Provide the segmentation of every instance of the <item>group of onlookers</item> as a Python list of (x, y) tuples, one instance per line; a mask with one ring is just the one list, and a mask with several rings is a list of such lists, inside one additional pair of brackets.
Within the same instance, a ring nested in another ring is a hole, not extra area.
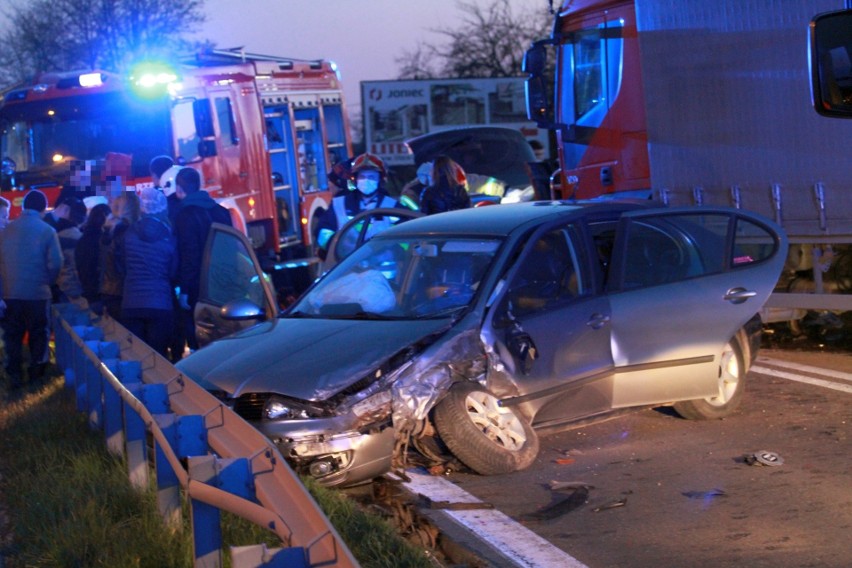
[[(113, 318), (173, 363), (181, 358), (187, 349), (197, 349), (192, 312), (198, 297), (203, 249), (212, 222), (232, 225), (230, 213), (201, 189), (200, 173), (189, 167), (175, 168), (170, 158), (162, 155), (151, 162), (152, 186), (136, 191), (125, 191), (109, 201), (86, 206), (72, 191), (62, 193), (49, 213), (44, 193), (32, 189), (24, 196), (21, 216), (8, 223), (9, 201), (0, 199), (0, 316), (5, 336), (6, 370), (10, 388), (20, 387), (24, 377), (24, 338), (28, 335), (29, 359), (26, 376), (33, 382), (43, 378), (48, 363), (49, 313), (51, 302), (70, 302)], [(164, 189), (160, 181), (168, 171), (170, 177)]]
[[(211, 223), (232, 224), (229, 211), (215, 202), (206, 191), (202, 191), (200, 175), (194, 168), (176, 166), (168, 156), (157, 156), (150, 164), (153, 186), (136, 191), (125, 191), (105, 203), (92, 204), (88, 209), (73, 191), (63, 192), (50, 212), (45, 194), (33, 189), (24, 196), (22, 216), (8, 224), (9, 202), (0, 197), (0, 316), (5, 334), (6, 370), (12, 389), (21, 385), (23, 379), (24, 339), (27, 335), (30, 355), (27, 375), (31, 381), (43, 378), (48, 360), (49, 310), (51, 303), (71, 302), (115, 319), (161, 354), (175, 363), (188, 349), (198, 349), (192, 314), (199, 295), (202, 256)], [(338, 192), (319, 224), (316, 237), (322, 255), (332, 235), (357, 213), (379, 207), (399, 207), (406, 203), (389, 197), (385, 190), (387, 171), (381, 159), (372, 154), (363, 154), (353, 159), (343, 177), (348, 190)], [(468, 207), (472, 204), (465, 188), (465, 175), (458, 163), (443, 155), (422, 171), (422, 185), (409, 202), (426, 214)], [(373, 230), (385, 227), (379, 221)]]

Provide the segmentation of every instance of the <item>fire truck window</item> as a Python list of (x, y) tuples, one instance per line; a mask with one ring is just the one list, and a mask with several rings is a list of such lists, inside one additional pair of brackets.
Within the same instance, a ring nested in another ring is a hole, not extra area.
[(327, 105), (323, 107), (323, 113), (325, 122), (327, 141), (327, 147), (330, 161), (332, 165), (349, 158), (346, 140), (345, 126), (342, 109), (341, 105)]
[(2, 135), (2, 142), (0, 142), (0, 146), (3, 158), (9, 158), (14, 161), (18, 169), (27, 169), (29, 164), (29, 155), (27, 151), (28, 143), (28, 132), (26, 123), (22, 122), (17, 122), (7, 125), (4, 129)]
[(214, 102), (219, 126), (221, 134), (221, 142), (223, 147), (230, 147), (238, 144), (238, 137), (236, 131), (233, 113), (230, 99), (226, 98), (217, 98)]
[(294, 114), (297, 139), (297, 150), (299, 159), (300, 171), (305, 191), (318, 191), (327, 189), (327, 170), (324, 145), (320, 119), (319, 108), (309, 108), (305, 109), (297, 109)]
[(195, 162), (200, 160), (199, 147), (200, 138), (196, 132), (192, 100), (182, 100), (175, 105), (173, 115), (173, 124), (175, 141), (177, 152), (177, 156), (184, 159), (188, 163)]

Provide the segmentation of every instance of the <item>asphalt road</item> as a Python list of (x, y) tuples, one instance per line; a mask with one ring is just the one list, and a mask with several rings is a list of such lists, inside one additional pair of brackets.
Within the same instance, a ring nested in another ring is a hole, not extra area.
[[(532, 533), (553, 544), (566, 557), (547, 560), (514, 556), (506, 565), (571, 565), (592, 567), (727, 566), (772, 567), (847, 567), (852, 565), (852, 453), (852, 356), (764, 351), (755, 370), (749, 373), (743, 405), (732, 417), (716, 421), (686, 421), (667, 409), (648, 409), (589, 426), (543, 437), (540, 457), (530, 469), (505, 476), (487, 477), (455, 472), (443, 477), (523, 527), (509, 530), (508, 543), (527, 540), (531, 548), (542, 548)], [(570, 493), (550, 490), (551, 481), (588, 483), (588, 497), (559, 505), (555, 511), (547, 508), (570, 497)], [(747, 457), (761, 450), (774, 453), (784, 462), (779, 465), (750, 465)], [(817, 366), (827, 370), (818, 374), (799, 365)], [(466, 512), (473, 519), (488, 512)], [(492, 564), (505, 565), (498, 557)]]

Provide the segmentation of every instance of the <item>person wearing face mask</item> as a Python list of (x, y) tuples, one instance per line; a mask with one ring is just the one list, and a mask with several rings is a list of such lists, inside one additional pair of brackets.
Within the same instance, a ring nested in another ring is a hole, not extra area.
[[(355, 187), (350, 191), (343, 192), (334, 197), (330, 207), (320, 219), (315, 237), (320, 258), (325, 259), (329, 243), (337, 230), (356, 215), (364, 211), (379, 208), (399, 208), (397, 201), (385, 193), (386, 169), (383, 161), (374, 154), (366, 153), (356, 157), (352, 162), (351, 173)], [(372, 234), (390, 226), (390, 218), (383, 221), (377, 221), (371, 224)]]

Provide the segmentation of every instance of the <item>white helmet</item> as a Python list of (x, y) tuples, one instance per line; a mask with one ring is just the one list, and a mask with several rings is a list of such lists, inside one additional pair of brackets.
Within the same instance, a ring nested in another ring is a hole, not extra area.
[(177, 188), (176, 186), (175, 179), (178, 173), (184, 166), (173, 165), (163, 173), (159, 180), (159, 186), (165, 195), (169, 196), (175, 193)]

